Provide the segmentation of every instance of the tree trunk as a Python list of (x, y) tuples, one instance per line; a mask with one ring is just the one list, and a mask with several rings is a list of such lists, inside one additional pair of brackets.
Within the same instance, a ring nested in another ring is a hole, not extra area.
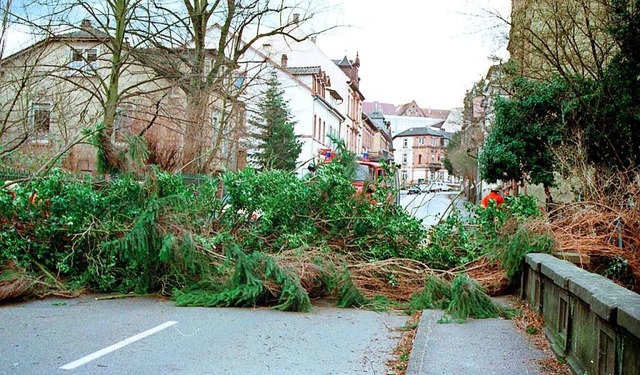
[(206, 158), (204, 154), (206, 147), (207, 134), (210, 129), (207, 122), (208, 118), (207, 114), (208, 102), (207, 97), (201, 93), (193, 95), (188, 93), (187, 100), (186, 120), (183, 141), (182, 167), (181, 171), (185, 173), (207, 173)]
[(551, 212), (552, 211), (554, 207), (553, 200), (550, 190), (550, 186), (546, 184), (544, 184), (544, 190), (546, 198), (546, 206), (547, 212)]

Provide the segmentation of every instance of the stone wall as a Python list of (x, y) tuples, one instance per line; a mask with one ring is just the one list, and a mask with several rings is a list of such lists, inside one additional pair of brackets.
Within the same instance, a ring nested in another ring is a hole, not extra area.
[(566, 359), (575, 374), (597, 374), (636, 375), (640, 374), (640, 295), (626, 289), (599, 275), (588, 272), (570, 263), (547, 254), (528, 254), (526, 260), (522, 280), (521, 297), (527, 301), (532, 308), (544, 317), (544, 331), (557, 355)]

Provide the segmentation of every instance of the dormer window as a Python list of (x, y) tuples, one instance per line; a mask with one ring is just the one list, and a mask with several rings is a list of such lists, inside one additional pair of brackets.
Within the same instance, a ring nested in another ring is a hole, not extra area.
[(77, 70), (90, 71), (98, 68), (98, 50), (95, 48), (80, 49), (78, 48), (71, 48), (71, 59), (70, 68)]

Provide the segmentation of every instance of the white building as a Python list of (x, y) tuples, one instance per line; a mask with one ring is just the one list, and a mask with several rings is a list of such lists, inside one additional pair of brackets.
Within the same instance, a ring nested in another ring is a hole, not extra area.
[(352, 61), (346, 58), (336, 61), (329, 59), (310, 38), (299, 43), (280, 35), (261, 40), (243, 56), (241, 69), (245, 76), (245, 94), (243, 98), (250, 114), (256, 108), (262, 93), (266, 89), (265, 82), (272, 73), (276, 73), (292, 116), (296, 122), (295, 132), (303, 142), (302, 150), (298, 160), (297, 173), (302, 176), (308, 172), (308, 166), (312, 163), (317, 163), (320, 150), (335, 147), (329, 136), (334, 136), (344, 140), (348, 149), (356, 153), (362, 153), (362, 102), (364, 98), (358, 87), (358, 76), (359, 58)]

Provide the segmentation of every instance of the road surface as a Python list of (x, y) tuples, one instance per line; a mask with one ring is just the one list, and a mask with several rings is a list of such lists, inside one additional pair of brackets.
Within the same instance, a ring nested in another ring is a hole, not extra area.
[(341, 309), (327, 305), (316, 305), (311, 313), (293, 313), (264, 308), (179, 308), (170, 301), (143, 298), (97, 301), (90, 295), (70, 300), (50, 299), (17, 304), (0, 304), (0, 374), (290, 374), (387, 374), (386, 364), (401, 335), (398, 329), (406, 325), (407, 317), (398, 313), (379, 313), (354, 309)]
[(428, 193), (424, 193), (417, 195), (407, 195), (406, 190), (402, 190), (400, 197), (400, 204), (406, 211), (418, 219), (422, 221), (423, 225), (427, 226), (431, 226), (437, 223), (455, 198), (459, 195), (458, 191)]

